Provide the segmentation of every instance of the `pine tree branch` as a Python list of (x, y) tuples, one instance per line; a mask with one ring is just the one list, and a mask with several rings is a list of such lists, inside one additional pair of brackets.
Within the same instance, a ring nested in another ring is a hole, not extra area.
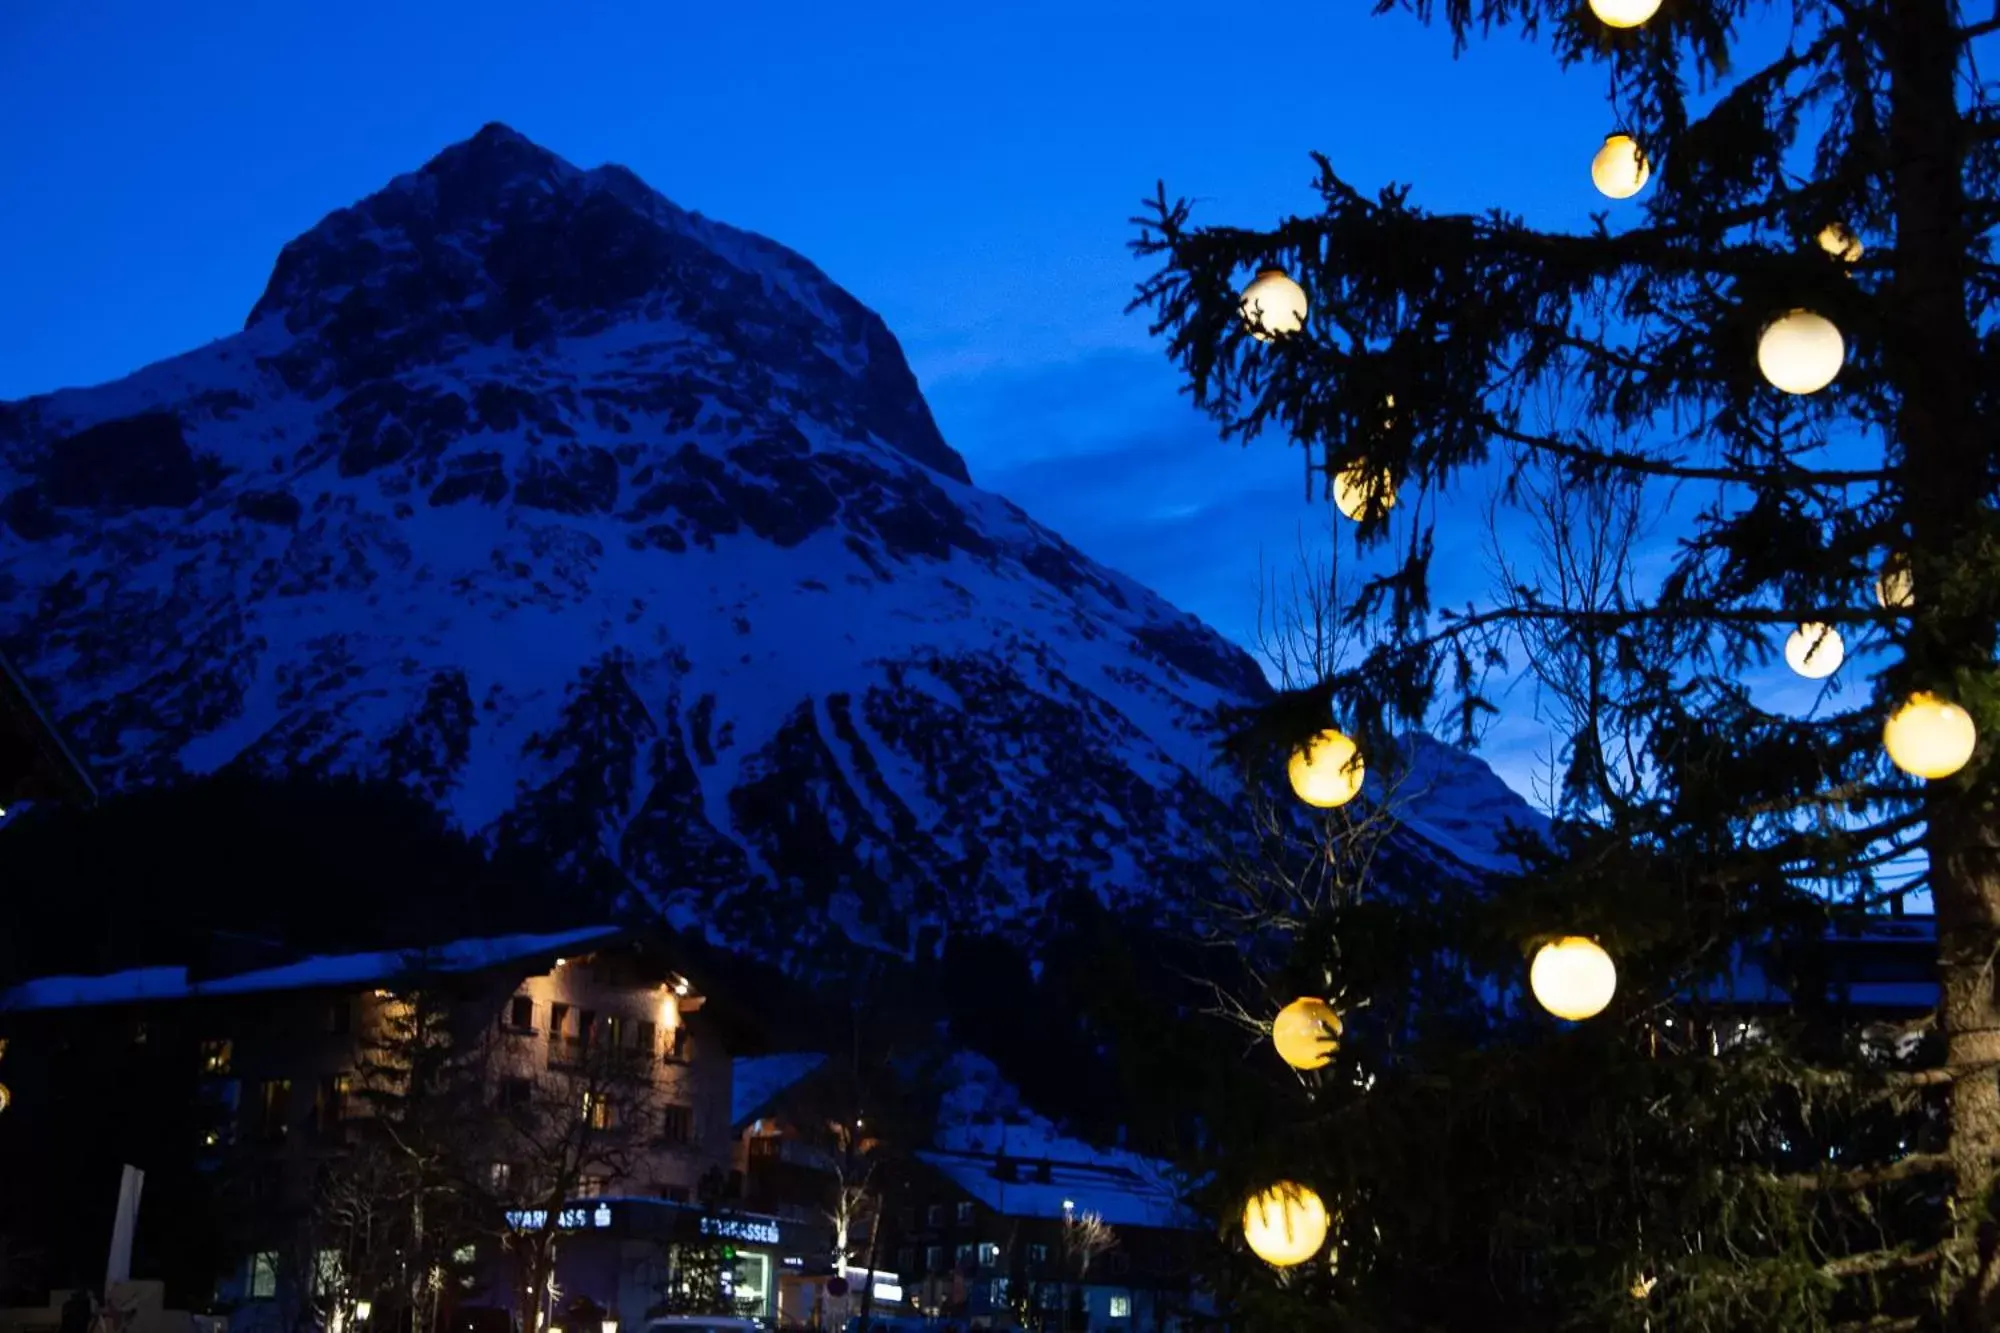
[(1943, 1256), (1940, 1246), (1921, 1251), (1888, 1250), (1841, 1257), (1822, 1265), (1819, 1270), (1822, 1275), (1836, 1279), (1923, 1267), (1940, 1261)]
[(1911, 1154), (1893, 1163), (1881, 1166), (1772, 1177), (1773, 1183), (1799, 1190), (1814, 1191), (1855, 1191), (1925, 1176), (1950, 1173), (1953, 1161), (1945, 1153)]
[(1622, 450), (1594, 449), (1522, 430), (1489, 413), (1481, 423), (1494, 436), (1543, 452), (1587, 464), (1642, 475), (1681, 480), (1707, 480), (1761, 487), (1778, 485), (1791, 486), (1878, 484), (1892, 480), (1894, 473), (1880, 469), (1852, 470), (1816, 470), (1791, 465), (1767, 470), (1740, 468), (1687, 466)]

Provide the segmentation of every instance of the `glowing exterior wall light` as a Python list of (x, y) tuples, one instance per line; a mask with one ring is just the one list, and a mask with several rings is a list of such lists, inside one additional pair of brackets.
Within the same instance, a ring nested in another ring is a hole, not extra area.
[(1349, 737), (1335, 729), (1325, 729), (1294, 751), (1288, 764), (1288, 775), (1295, 794), (1306, 804), (1323, 809), (1337, 808), (1349, 802), (1361, 789), (1364, 779), (1364, 766), (1356, 745)]
[(1612, 199), (1625, 199), (1637, 194), (1645, 185), (1650, 175), (1650, 164), (1643, 149), (1630, 135), (1621, 132), (1608, 135), (1592, 161), (1590, 176), (1599, 192)]
[(1571, 935), (1543, 945), (1535, 954), (1530, 969), (1530, 987), (1537, 1001), (1554, 1016), (1572, 1021), (1583, 1021), (1596, 1015), (1609, 1005), (1616, 988), (1616, 968), (1607, 952), (1593, 940)]
[(1338, 1014), (1324, 1000), (1313, 997), (1302, 997), (1283, 1007), (1273, 1022), (1273, 1040), (1279, 1055), (1292, 1069), (1315, 1070), (1327, 1065), (1338, 1046), (1343, 1026)]
[(1757, 352), (1758, 366), (1769, 383), (1782, 391), (1797, 395), (1811, 394), (1825, 388), (1836, 377), (1844, 361), (1844, 342), (1834, 323), (1811, 311), (1796, 309), (1773, 321), (1761, 334)]
[(1892, 762), (1907, 773), (1927, 779), (1947, 778), (1962, 769), (1972, 756), (1977, 742), (1976, 728), (1969, 714), (1956, 704), (1926, 691), (1912, 694), (1890, 717), (1884, 727), (1884, 745)]
[(1294, 333), (1303, 327), (1309, 309), (1305, 291), (1280, 268), (1264, 268), (1242, 293), (1240, 309), (1249, 331), (1259, 341), (1270, 342), (1277, 336)]
[(1245, 1207), (1242, 1220), (1245, 1241), (1255, 1255), (1277, 1268), (1291, 1267), (1311, 1259), (1325, 1244), (1330, 1221), (1324, 1202), (1312, 1189), (1294, 1182), (1282, 1181), (1251, 1197)]
[(1844, 661), (1844, 645), (1841, 636), (1832, 626), (1814, 622), (1800, 625), (1788, 638), (1784, 647), (1785, 660), (1794, 672), (1808, 679), (1822, 679), (1833, 674)]

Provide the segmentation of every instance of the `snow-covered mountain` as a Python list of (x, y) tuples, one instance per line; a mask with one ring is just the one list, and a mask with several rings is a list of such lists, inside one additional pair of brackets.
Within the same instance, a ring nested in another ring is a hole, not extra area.
[[(1243, 651), (969, 481), (883, 322), (794, 252), (676, 207), (619, 166), (582, 171), (496, 124), (286, 245), (243, 331), (110, 384), (0, 405), (0, 617), (7, 647), (109, 786), (238, 764), (391, 774), (494, 838), (545, 845), (574, 869), (615, 868), (673, 918), (780, 958), (800, 956), (829, 930), (900, 949), (926, 921), (1031, 931), (1056, 892), (1087, 887), (1115, 906), (1177, 900), (1202, 869), (1218, 812), (1208, 716), (1265, 688)], [(1457, 811), (1433, 821), (1454, 839), (1479, 838)]]

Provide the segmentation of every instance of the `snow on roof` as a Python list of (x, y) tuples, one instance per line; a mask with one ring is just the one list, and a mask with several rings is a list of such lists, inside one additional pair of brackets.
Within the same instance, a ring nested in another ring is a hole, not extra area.
[[(999, 1154), (928, 1149), (915, 1154), (974, 1198), (1003, 1217), (1061, 1218), (1067, 1201), (1077, 1213), (1096, 1213), (1111, 1225), (1185, 1230), (1200, 1225), (1193, 1213), (1181, 1202), (1182, 1184), (1164, 1165), (1123, 1151), (1084, 1148), (1090, 1156), (1083, 1160), (1025, 1159), (1008, 1153), (1003, 1168)], [(1045, 1165), (1048, 1179), (1040, 1178)]]
[(821, 1066), (828, 1057), (818, 1052), (796, 1052), (735, 1059), (732, 1068), (731, 1120), (733, 1130), (739, 1130), (750, 1120), (764, 1111), (772, 1100)]
[[(1193, 1214), (1181, 1202), (1189, 1183), (1165, 1163), (1121, 1148), (1103, 1148), (1063, 1134), (1054, 1122), (1022, 1104), (1019, 1094), (987, 1057), (959, 1050), (948, 1064), (952, 1087), (940, 1104), (932, 1151), (917, 1154), (989, 1208), (1005, 1216), (1061, 1217), (1066, 1199), (1080, 1212), (1097, 1212), (1114, 1225), (1183, 1228), (1199, 1225)], [(1040, 1169), (1046, 1162), (1049, 1180), (1039, 1180)], [(1003, 1173), (1002, 1159), (1013, 1166)]]
[(191, 981), (184, 966), (138, 968), (106, 975), (50, 977), (25, 982), (0, 993), (0, 1011), (38, 1010), (385, 983), (423, 972), (470, 973), (563, 950), (607, 942), (623, 932), (616, 926), (593, 926), (546, 934), (523, 934), (462, 940), (429, 949), (309, 957), (292, 963), (207, 980)]

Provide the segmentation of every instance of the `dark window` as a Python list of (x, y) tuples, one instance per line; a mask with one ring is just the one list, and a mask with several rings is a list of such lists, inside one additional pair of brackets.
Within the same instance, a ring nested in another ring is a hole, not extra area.
[(261, 1127), (264, 1137), (275, 1139), (284, 1137), (289, 1127), (291, 1087), (290, 1080), (271, 1080), (262, 1084), (261, 1115)]
[(581, 1047), (588, 1048), (598, 1036), (596, 1028), (597, 1014), (591, 1010), (580, 1010), (579, 1016), (577, 1043)]
[(693, 1131), (693, 1111), (691, 1107), (682, 1105), (671, 1105), (664, 1108), (661, 1135), (663, 1142), (685, 1145), (691, 1140)]
[(683, 1185), (661, 1184), (656, 1187), (656, 1192), (659, 1198), (672, 1202), (681, 1203), (689, 1202), (690, 1193), (687, 1187)]
[(344, 998), (330, 1003), (325, 1010), (325, 1032), (334, 1035), (348, 1035), (352, 1029), (352, 1003)]
[(552, 1042), (559, 1041), (566, 1036), (570, 1006), (562, 1003), (552, 1003), (550, 1010), (549, 1037)]
[(579, 1178), (576, 1194), (578, 1198), (594, 1198), (601, 1197), (605, 1191), (606, 1177), (599, 1175), (585, 1175)]
[(1121, 1275), (1128, 1273), (1131, 1267), (1130, 1256), (1122, 1250), (1113, 1250), (1108, 1257), (1109, 1272)]
[(926, 1224), (933, 1227), (941, 1226), (944, 1219), (944, 1206), (940, 1204), (933, 1204), (928, 1206), (926, 1213)]
[(669, 1029), (665, 1059), (669, 1061), (685, 1061), (688, 1057), (688, 1048), (685, 1025), (677, 1023)]
[(534, 1015), (534, 1002), (531, 997), (523, 995), (512, 997), (507, 1021), (510, 1028), (518, 1031), (529, 1032), (533, 1031)]
[(634, 1027), (633, 1040), (634, 1049), (650, 1056), (657, 1047), (657, 1030), (655, 1022), (643, 1020), (636, 1023)]
[(1045, 1243), (1029, 1244), (1027, 1251), (1029, 1262), (1035, 1265), (1043, 1265), (1048, 1261), (1049, 1248)]
[(628, 1027), (619, 1015), (610, 1015), (605, 1020), (603, 1038), (607, 1047), (614, 1050), (618, 1049), (629, 1035)]
[(510, 1077), (500, 1080), (498, 1099), (498, 1105), (504, 1110), (519, 1108), (527, 1105), (531, 1098), (532, 1086), (528, 1078)]
[(973, 1244), (967, 1243), (956, 1246), (954, 1260), (957, 1267), (962, 1269), (974, 1260), (975, 1248)]
[(902, 1229), (906, 1231), (915, 1231), (916, 1210), (910, 1207), (905, 1207), (899, 1210), (899, 1222)]
[(915, 1274), (916, 1252), (914, 1247), (906, 1246), (900, 1248), (897, 1253), (897, 1272), (904, 1274)]
[(925, 1267), (926, 1272), (934, 1273), (943, 1271), (944, 1265), (944, 1251), (942, 1246), (933, 1245), (926, 1248), (925, 1255), (926, 1260)]
[(233, 1055), (233, 1042), (228, 1039), (205, 1040), (201, 1045), (201, 1065), (203, 1073), (211, 1075), (226, 1075), (230, 1072)]
[(961, 1224), (971, 1223), (973, 1217), (973, 1204), (968, 1201), (960, 1201), (956, 1206), (956, 1221)]

